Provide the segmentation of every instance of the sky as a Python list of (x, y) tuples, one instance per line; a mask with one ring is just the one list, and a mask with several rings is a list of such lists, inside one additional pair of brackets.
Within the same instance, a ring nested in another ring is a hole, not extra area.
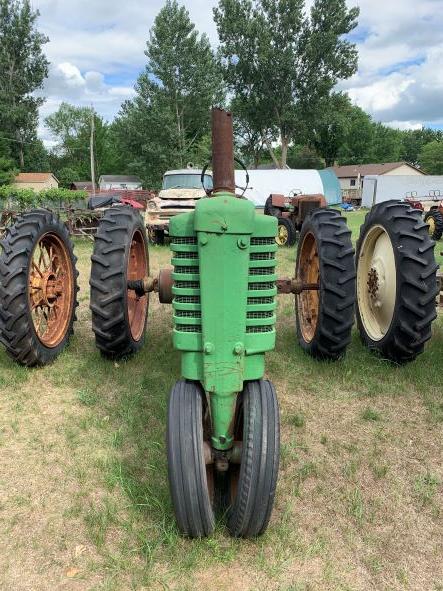
[[(123, 101), (132, 97), (134, 84), (146, 61), (144, 51), (150, 28), (156, 15), (165, 2), (161, 0), (32, 0), (32, 6), (41, 12), (37, 27), (51, 39), (45, 46), (45, 52), (51, 64), (49, 76), (42, 91), (47, 100), (41, 110), (39, 135), (49, 147), (54, 142), (44, 124), (44, 118), (56, 110), (63, 100), (76, 105), (92, 105), (106, 120), (112, 120)], [(360, 6), (359, 26), (350, 35), (359, 48), (359, 69), (353, 77), (339, 84), (339, 89), (347, 91), (353, 102), (371, 114), (376, 120), (401, 129), (415, 129), (425, 125), (443, 129), (443, 0), (347, 0), (348, 6)], [(198, 31), (206, 33), (215, 48), (217, 44), (217, 33), (212, 18), (212, 7), (217, 4), (217, 0), (189, 0), (184, 2)], [(311, 4), (313, 0), (307, 0), (306, 7)]]

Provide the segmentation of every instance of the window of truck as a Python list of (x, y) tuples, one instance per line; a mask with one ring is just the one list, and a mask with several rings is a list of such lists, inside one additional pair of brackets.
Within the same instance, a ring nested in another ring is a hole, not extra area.
[[(200, 174), (173, 174), (169, 175), (165, 175), (163, 181), (163, 190), (168, 189), (180, 188), (185, 189), (197, 189), (201, 188)], [(213, 184), (212, 177), (209, 175), (205, 175), (204, 179), (205, 189), (213, 189)]]

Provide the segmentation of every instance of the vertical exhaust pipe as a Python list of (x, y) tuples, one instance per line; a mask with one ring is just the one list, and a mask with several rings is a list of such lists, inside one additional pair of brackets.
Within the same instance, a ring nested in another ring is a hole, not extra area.
[(233, 137), (233, 129), (232, 114), (220, 108), (212, 108), (212, 150), (213, 172), (213, 193), (225, 191), (235, 194), (234, 154)]

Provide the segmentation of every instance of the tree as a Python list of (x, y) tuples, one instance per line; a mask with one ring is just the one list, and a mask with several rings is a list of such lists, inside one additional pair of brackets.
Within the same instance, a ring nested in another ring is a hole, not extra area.
[(443, 130), (436, 130), (429, 128), (422, 128), (422, 129), (402, 131), (402, 146), (400, 158), (414, 165), (417, 165), (419, 161), (419, 155), (425, 145), (435, 140), (439, 141), (443, 141)]
[(151, 30), (145, 53), (148, 59), (145, 70), (138, 78), (135, 98), (124, 103), (117, 118), (112, 127), (120, 151), (123, 155), (120, 165), (128, 172), (139, 174), (148, 187), (158, 187), (165, 169), (182, 167), (189, 161), (205, 158), (209, 151), (210, 105), (221, 102), (223, 97), (221, 75), (206, 35), (199, 35), (189, 17), (189, 13), (174, 0), (168, 0), (158, 15)]
[(19, 171), (16, 168), (13, 160), (11, 159), (0, 156), (0, 185), (7, 185), (12, 183)]
[(207, 128), (210, 106), (216, 101), (221, 99), (221, 75), (214, 58), (207, 35), (199, 35), (190, 19), (189, 14), (184, 6), (179, 6), (176, 0), (167, 0), (165, 6), (158, 14), (152, 28), (145, 53), (148, 59), (146, 70), (139, 79), (138, 85), (153, 93), (159, 91), (174, 117), (176, 129), (175, 133), (180, 164), (183, 165), (192, 146), (203, 135)]
[(419, 161), (420, 165), (428, 174), (439, 175), (443, 174), (443, 141), (433, 140), (435, 141), (430, 142), (423, 147), (419, 155)]
[(390, 128), (380, 123), (374, 123), (373, 140), (373, 145), (372, 149), (373, 157), (373, 162), (377, 163), (394, 162), (399, 161), (402, 148), (402, 132), (396, 129)]
[(350, 125), (350, 115), (352, 111), (352, 106), (349, 98), (346, 94), (340, 93), (333, 93), (320, 102), (309, 125), (310, 129), (308, 136), (308, 142), (324, 160), (326, 167), (330, 167), (334, 165), (338, 157), (341, 148), (346, 141)]
[(339, 163), (342, 165), (351, 164), (362, 164), (371, 163), (373, 159), (372, 147), (373, 143), (374, 127), (371, 117), (360, 108), (356, 106), (352, 106), (347, 116), (348, 120), (348, 124), (346, 138), (339, 151), (338, 156)]
[(38, 117), (38, 108), (44, 102), (43, 98), (35, 96), (35, 91), (42, 88), (43, 82), (47, 76), (49, 63), (43, 53), (42, 46), (48, 42), (48, 38), (36, 30), (36, 21), (40, 12), (32, 10), (29, 0), (0, 0), (0, 132), (15, 142), (11, 150), (21, 169), (25, 167), (24, 148), (25, 144), (35, 142)]
[[(248, 121), (250, 128), (261, 135), (276, 166), (285, 167), (290, 143), (299, 141), (306, 133), (306, 116), (311, 120), (322, 99), (328, 95), (340, 79), (345, 79), (355, 73), (357, 66), (357, 51), (354, 44), (344, 38), (357, 24), (358, 8), (347, 9), (345, 0), (315, 0), (308, 19), (304, 13), (304, 0), (219, 0), (219, 5), (213, 10), (220, 40), (220, 57), (225, 79), (237, 100), (241, 102), (243, 115)], [(281, 157), (277, 158), (273, 148), (272, 136), (278, 138), (281, 144)]]
[[(114, 153), (116, 148), (109, 139), (109, 125), (92, 109), (88, 107), (77, 107), (63, 102), (57, 111), (46, 118), (44, 122), (57, 142), (51, 157), (52, 167), (57, 177), (66, 179), (65, 184), (69, 184), (74, 180), (85, 180), (90, 179), (90, 138), (92, 119), (94, 123), (94, 147), (95, 165), (97, 178), (102, 174), (115, 172), (112, 165), (115, 160)], [(76, 173), (76, 179), (71, 177)]]
[(49, 161), (49, 155), (43, 143), (40, 139), (36, 139), (32, 143), (24, 144), (24, 159), (25, 165), (22, 171), (29, 172), (47, 172), (51, 170), (51, 167)]

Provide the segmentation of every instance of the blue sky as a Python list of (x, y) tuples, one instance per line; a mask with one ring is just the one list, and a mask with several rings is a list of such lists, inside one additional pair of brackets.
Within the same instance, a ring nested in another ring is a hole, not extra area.
[[(50, 42), (44, 47), (51, 63), (50, 75), (43, 90), (47, 100), (41, 112), (40, 135), (49, 146), (52, 140), (43, 124), (44, 117), (56, 110), (63, 100), (83, 106), (93, 104), (99, 113), (109, 120), (114, 117), (123, 101), (133, 96), (133, 86), (146, 61), (144, 54), (145, 44), (155, 16), (164, 4), (161, 0), (33, 0), (32, 5), (40, 10), (39, 28), (49, 36)], [(355, 2), (348, 0), (349, 6), (359, 5), (361, 11), (358, 28), (351, 33), (351, 39), (358, 45), (360, 57), (358, 73), (350, 79), (341, 83), (340, 88), (347, 91), (353, 101), (369, 112), (377, 120), (402, 129), (418, 128), (424, 124), (437, 128), (443, 128), (443, 0), (362, 0)], [(212, 19), (212, 9), (217, 0), (190, 0), (185, 3), (198, 30), (207, 33), (215, 48), (218, 35)], [(307, 0), (307, 8), (313, 0)]]

